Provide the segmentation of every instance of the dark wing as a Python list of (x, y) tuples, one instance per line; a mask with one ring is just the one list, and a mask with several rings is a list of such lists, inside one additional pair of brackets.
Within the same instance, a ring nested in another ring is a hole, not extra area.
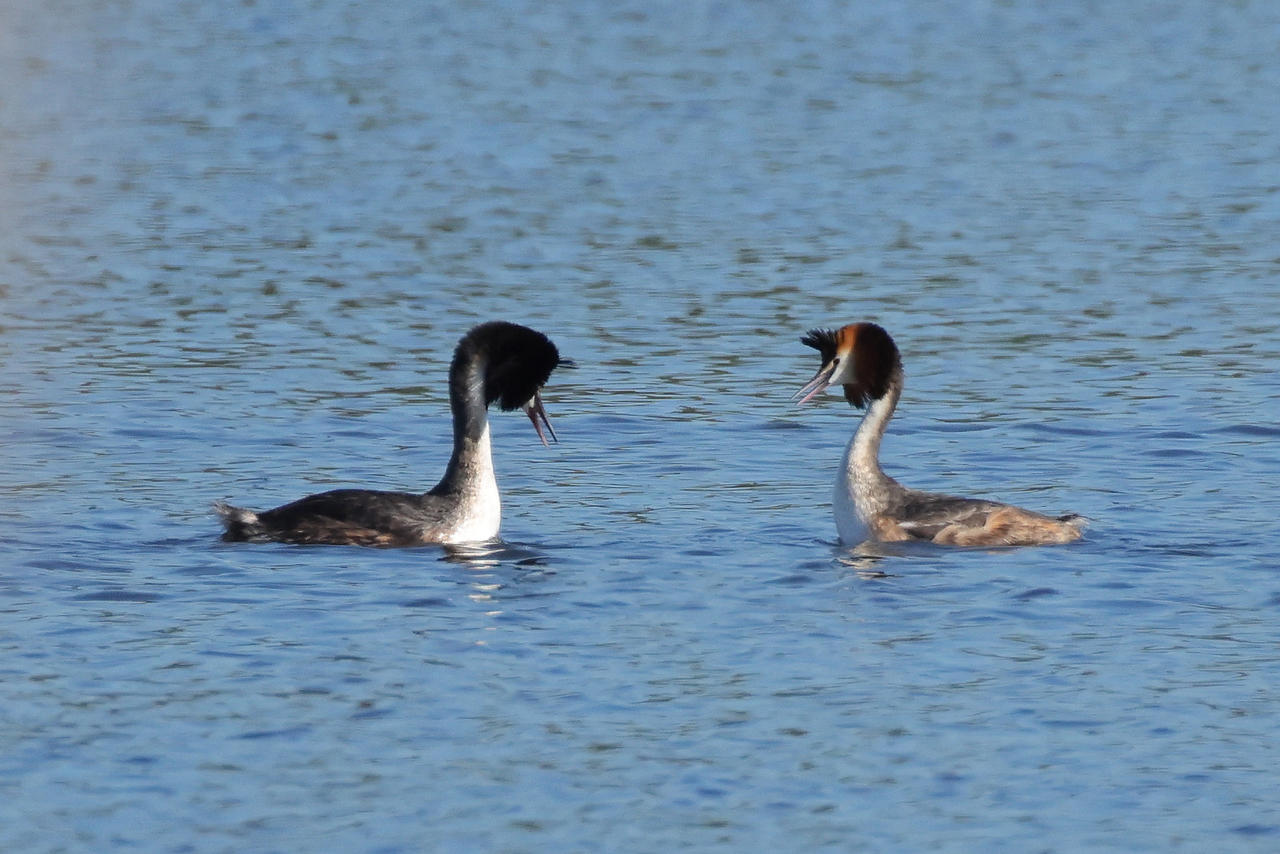
[(275, 538), (304, 543), (322, 542), (373, 545), (398, 545), (419, 540), (413, 533), (427, 519), (422, 496), (410, 493), (352, 489), (340, 489), (308, 496), (297, 501), (258, 514), (259, 523)]
[(981, 528), (985, 525), (989, 515), (1007, 505), (981, 499), (962, 498), (928, 493), (910, 493), (899, 507), (889, 511), (900, 520), (900, 525), (910, 536), (931, 540), (942, 530), (950, 525), (957, 524), (963, 527)]

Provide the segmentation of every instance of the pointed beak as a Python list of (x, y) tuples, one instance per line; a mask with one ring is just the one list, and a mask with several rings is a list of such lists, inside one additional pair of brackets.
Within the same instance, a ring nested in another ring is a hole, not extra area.
[(832, 377), (836, 369), (837, 361), (833, 359), (821, 368), (810, 381), (792, 396), (792, 400), (797, 401), (797, 405), (802, 405), (828, 388)]
[(559, 442), (547, 417), (539, 392), (535, 392), (534, 396), (521, 407), (529, 417), (542, 444), (549, 447), (547, 440), (542, 428), (544, 425), (552, 441)]

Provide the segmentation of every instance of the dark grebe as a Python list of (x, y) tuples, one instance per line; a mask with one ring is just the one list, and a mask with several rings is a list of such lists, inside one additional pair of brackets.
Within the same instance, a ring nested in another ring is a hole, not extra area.
[(903, 389), (903, 371), (898, 349), (888, 332), (874, 323), (862, 322), (833, 330), (812, 329), (800, 342), (820, 351), (823, 365), (816, 375), (795, 396), (801, 404), (833, 385), (842, 385), (846, 399), (855, 407), (868, 409), (846, 450), (834, 491), (834, 512), (841, 542), (852, 545), (868, 540), (883, 541), (928, 540), (938, 544), (966, 546), (1058, 544), (1080, 539), (1086, 519), (1074, 514), (1054, 518), (1006, 504), (923, 492), (906, 488), (882, 472), (878, 458), (880, 444)]
[(256, 512), (218, 502), (215, 507), (226, 527), (223, 540), (394, 546), (485, 541), (497, 536), (500, 523), (500, 498), (492, 462), (487, 407), (496, 401), (504, 412), (521, 406), (529, 416), (540, 439), (547, 444), (542, 427), (556, 440), (538, 392), (561, 361), (556, 347), (544, 334), (516, 324), (494, 320), (475, 327), (459, 341), (450, 367), (449, 386), (454, 436), (452, 454), (442, 480), (426, 494), (356, 489), (340, 489), (313, 495), (271, 510)]

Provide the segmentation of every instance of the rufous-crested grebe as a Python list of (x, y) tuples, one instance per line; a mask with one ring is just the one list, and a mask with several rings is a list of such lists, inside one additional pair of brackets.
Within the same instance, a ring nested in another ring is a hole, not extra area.
[(340, 489), (312, 495), (268, 511), (256, 512), (217, 502), (215, 509), (225, 523), (225, 541), (275, 541), (304, 544), (351, 544), (377, 546), (408, 546), (437, 543), (479, 542), (497, 537), (500, 524), (500, 497), (492, 461), (487, 405), (496, 401), (504, 412), (523, 407), (543, 444), (547, 444), (542, 427), (556, 440), (538, 392), (561, 361), (557, 348), (546, 336), (525, 326), (494, 320), (474, 327), (458, 342), (449, 371), (449, 391), (454, 433), (452, 455), (441, 481), (426, 494), (358, 489)]
[(889, 334), (875, 323), (861, 322), (835, 330), (813, 329), (800, 342), (821, 352), (822, 368), (794, 397), (802, 404), (833, 385), (841, 385), (850, 404), (867, 411), (848, 445), (834, 489), (833, 507), (841, 542), (851, 545), (872, 541), (924, 540), (946, 545), (971, 546), (1059, 544), (1080, 539), (1086, 520), (1075, 513), (1055, 518), (1002, 503), (923, 492), (906, 488), (883, 472), (878, 459), (880, 444), (903, 390), (903, 371), (898, 348)]

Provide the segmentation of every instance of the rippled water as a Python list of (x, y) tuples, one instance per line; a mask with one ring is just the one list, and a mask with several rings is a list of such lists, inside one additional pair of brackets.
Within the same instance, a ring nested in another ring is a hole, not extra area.
[[(0, 848), (7, 851), (584, 850), (1274, 850), (1280, 839), (1275, 734), (1280, 728), (1280, 578), (1277, 574), (1280, 218), (1280, 11), (1270, 3), (442, 4), (17, 2), (0, 15), (0, 391), (0, 518)], [(520, 416), (494, 417), (505, 543), (461, 552), (223, 545), (208, 506), (221, 497), (261, 508), (336, 484), (424, 490), (440, 476), (449, 439), (444, 374), (452, 344), (476, 320), (515, 319), (547, 331), (580, 368), (556, 373), (544, 396), (562, 443), (544, 451)], [(874, 559), (836, 545), (828, 491), (855, 416), (836, 396), (798, 410), (787, 399), (817, 367), (801, 332), (860, 319), (881, 321), (903, 347), (909, 385), (885, 447), (886, 467), (907, 484), (1091, 516), (1090, 536), (1073, 547), (995, 551), (897, 547)]]

